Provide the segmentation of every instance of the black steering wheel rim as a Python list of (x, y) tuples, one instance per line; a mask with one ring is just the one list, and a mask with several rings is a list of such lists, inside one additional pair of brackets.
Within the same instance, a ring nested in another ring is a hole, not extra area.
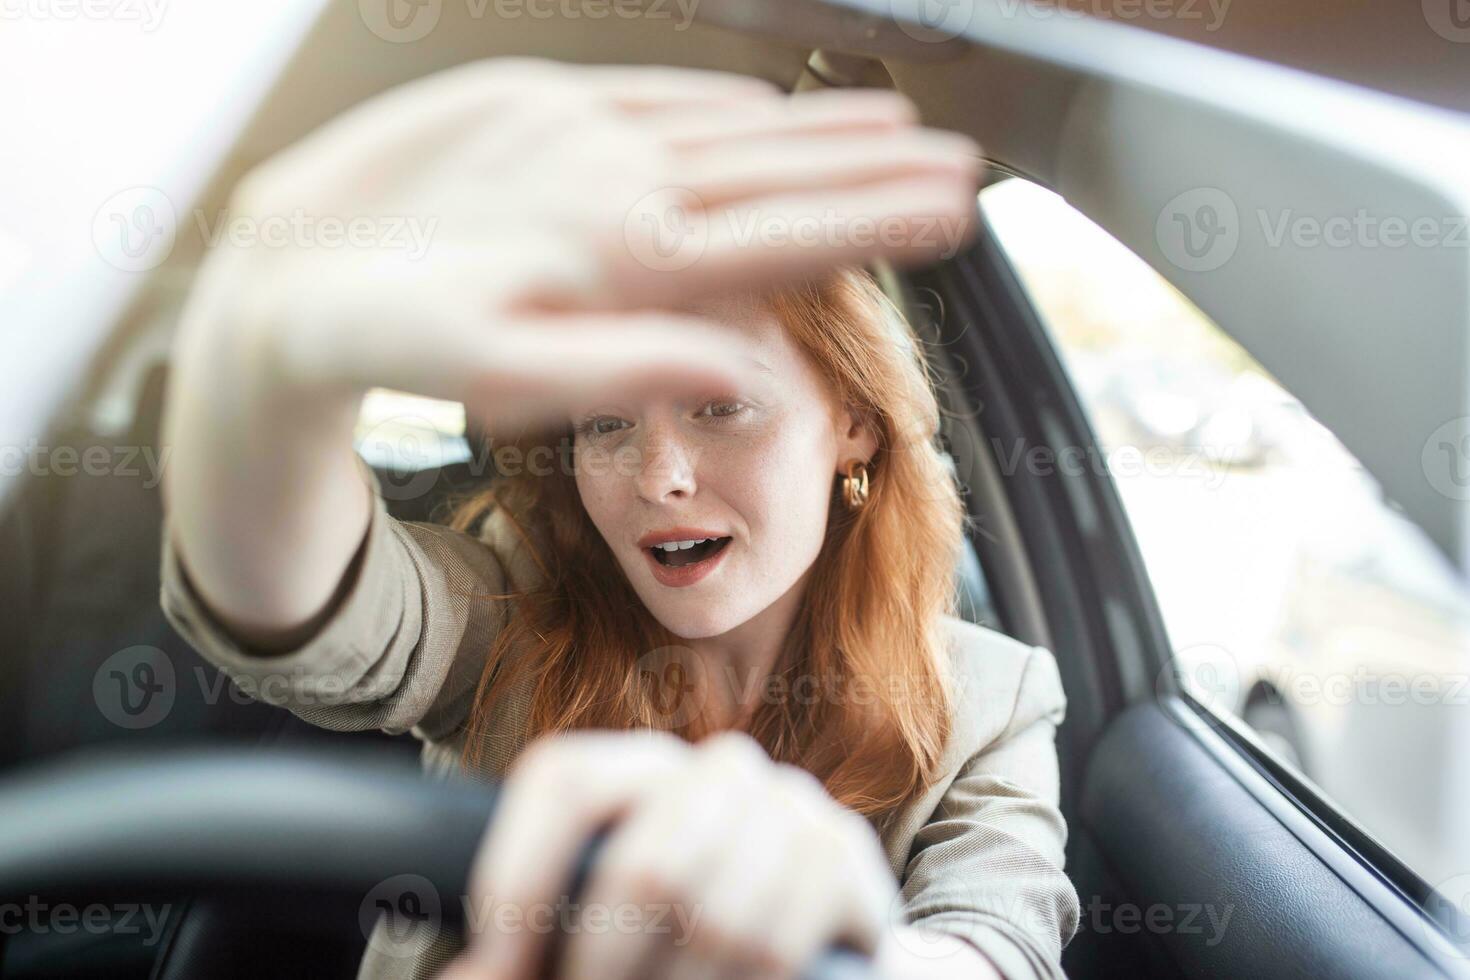
[[(79, 905), (115, 897), (135, 900), (195, 893), (224, 896), (274, 893), (357, 904), (366, 932), (381, 910), (391, 912), (408, 890), (418, 915), (429, 915), (434, 928), (462, 926), (472, 860), (498, 800), (498, 786), (459, 778), (429, 779), (417, 765), (361, 749), (306, 751), (195, 748), (136, 753), (108, 749), (86, 751), (0, 779), (0, 903), (33, 897)], [(848, 948), (834, 946), (813, 962), (803, 977), (826, 980), (871, 977), (871, 963)], [(567, 894), (576, 896), (596, 855), (597, 838), (585, 849)]]

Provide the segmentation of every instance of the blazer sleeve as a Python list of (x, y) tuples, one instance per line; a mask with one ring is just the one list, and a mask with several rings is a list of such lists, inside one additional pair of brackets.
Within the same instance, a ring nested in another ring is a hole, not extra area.
[(214, 618), (196, 590), (173, 543), (167, 518), (163, 529), (160, 600), (167, 619), (192, 647), (226, 674), (249, 697), (285, 708), (320, 727), (352, 731), (379, 728), (395, 735), (410, 730), (429, 741), (446, 737), (464, 722), (490, 646), (507, 619), (506, 602), (491, 597), (505, 592), (508, 579), (494, 551), (480, 540), (442, 526), (398, 521), (390, 516), (371, 470), (364, 465), (363, 472), (374, 491), (370, 522), (356, 564), (356, 574), (328, 621), (307, 641), (294, 650), (264, 655), (245, 648)]
[(1061, 951), (1077, 930), (1080, 911), (1077, 893), (1063, 870), (1067, 828), (1059, 809), (1059, 776), (1054, 734), (1065, 713), (1065, 698), (1053, 655), (1046, 648), (1033, 647), (1025, 663), (1012, 716), (997, 738), (969, 759), (942, 798), (931, 820), (917, 833), (902, 892), (906, 920), (920, 929), (954, 934), (974, 945), (1007, 978), (1063, 978)]

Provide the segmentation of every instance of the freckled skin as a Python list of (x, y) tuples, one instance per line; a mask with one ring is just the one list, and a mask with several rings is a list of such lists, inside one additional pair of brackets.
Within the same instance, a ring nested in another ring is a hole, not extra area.
[[(751, 303), (728, 300), (702, 305), (701, 312), (738, 334), (753, 357), (769, 367), (747, 392), (715, 392), (681, 402), (654, 396), (635, 404), (577, 406), (573, 419), (595, 418), (605, 434), (579, 432), (578, 448), (628, 453), (629, 465), (579, 468), (577, 482), (583, 504), (647, 608), (665, 626), (700, 652), (717, 653), (751, 667), (772, 661), (796, 613), (808, 573), (822, 546), (834, 478), (849, 459), (871, 459), (876, 443), (830, 396), (816, 371), (771, 313)], [(692, 587), (668, 588), (653, 576), (637, 540), (648, 531), (687, 525), (719, 531), (733, 537), (718, 568)]]

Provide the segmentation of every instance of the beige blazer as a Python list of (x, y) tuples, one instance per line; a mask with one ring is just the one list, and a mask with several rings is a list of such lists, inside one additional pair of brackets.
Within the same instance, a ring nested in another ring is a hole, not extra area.
[[(1079, 897), (1063, 871), (1066, 826), (1058, 808), (1058, 769), (1053, 734), (1064, 716), (1065, 699), (1052, 653), (953, 617), (944, 618), (958, 697), (940, 779), (893, 821), (881, 840), (900, 889), (901, 919), (961, 937), (975, 946), (1008, 978), (1061, 977), (1060, 953), (1078, 927)], [(243, 648), (214, 620), (187, 577), (164, 523), (161, 604), (167, 618), (193, 646), (250, 694), (329, 730), (411, 732), (422, 741), (425, 767), (441, 775), (457, 770), (464, 725), (491, 641), (503, 625), (508, 603), (474, 598), (533, 583), (538, 570), (503, 515), (493, 511), (477, 538), (436, 525), (397, 521), (377, 493), (358, 575), (332, 617), (309, 642), (283, 655), (258, 656)], [(375, 933), (361, 967), (360, 978), (432, 977), (460, 945), (457, 935), (423, 935), (409, 955)], [(513, 704), (484, 749), (489, 775), (502, 775), (524, 743), (524, 700)]]

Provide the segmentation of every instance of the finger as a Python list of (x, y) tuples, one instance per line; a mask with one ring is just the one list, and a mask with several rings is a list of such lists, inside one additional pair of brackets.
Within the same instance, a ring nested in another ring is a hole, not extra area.
[(683, 105), (692, 106), (725, 104), (763, 98), (785, 98), (780, 89), (766, 80), (733, 73), (665, 67), (617, 66), (577, 66), (537, 57), (506, 57), (480, 60), (451, 68), (380, 93), (325, 123), (307, 142), (314, 146), (331, 145), (334, 151), (324, 157), (288, 149), (280, 158), (298, 160), (303, 179), (328, 180), (335, 171), (340, 182), (349, 167), (377, 178), (422, 160), (424, 146), (441, 145), (511, 111), (534, 110), (538, 99), (554, 99), (558, 93), (570, 99), (599, 100), (630, 109)]
[(720, 391), (744, 391), (752, 382), (755, 369), (749, 351), (732, 332), (700, 317), (650, 311), (625, 314), (584, 314), (523, 318), (497, 336), (492, 362), (478, 381), (488, 399), (505, 413), (514, 411), (518, 418), (549, 420), (573, 404), (587, 404), (629, 396), (646, 397), (655, 394), (674, 397)]
[[(774, 960), (791, 971), (790, 976), (799, 976), (846, 931), (858, 936), (865, 935), (860, 927), (851, 924), (851, 907), (846, 892), (854, 886), (840, 848), (829, 836), (830, 825), (825, 833), (813, 836), (810, 832), (790, 835), (785, 839), (790, 851), (782, 854), (781, 859), (803, 871), (787, 876), (785, 886), (772, 896), (767, 906), (770, 915), (762, 924), (764, 940)], [(801, 787), (792, 787), (794, 795), (801, 795)]]
[[(684, 751), (673, 739), (651, 737), (638, 744), (628, 732), (619, 736), (585, 735), (557, 744), (547, 742), (528, 748), (502, 789), (502, 797), (472, 870), (473, 894), (520, 909), (523, 922), (534, 922), (539, 912), (556, 907), (583, 846), (595, 830), (626, 811), (649, 783), (669, 778), (686, 764)], [(532, 978), (541, 964), (549, 938), (547, 929), (523, 928), (483, 937), (473, 945), (478, 963), (495, 978)]]
[[(742, 287), (765, 287), (882, 257), (905, 265), (951, 257), (974, 236), (978, 178), (935, 177), (887, 180), (831, 193), (780, 195), (701, 212), (680, 208), (675, 215), (660, 202), (650, 222), (628, 222), (627, 249), (620, 257), (628, 264), (619, 277), (629, 291), (652, 305), (678, 306), (692, 297)], [(677, 233), (672, 239), (666, 233), (671, 225)], [(677, 261), (672, 263), (663, 258), (671, 253)], [(642, 236), (633, 233), (652, 228)]]
[(973, 179), (936, 176), (890, 180), (843, 190), (829, 195), (785, 195), (730, 208), (725, 220), (712, 223), (708, 256), (713, 271), (729, 270), (735, 282), (772, 275), (803, 276), (832, 267), (885, 258), (914, 262), (929, 261), (955, 254), (973, 233), (978, 187)]
[[(587, 885), (588, 906), (602, 910), (627, 901), (644, 911), (664, 912), (657, 925), (683, 927), (702, 920), (709, 894), (707, 884), (732, 840), (743, 832), (739, 802), (756, 796), (762, 771), (770, 766), (764, 751), (748, 736), (716, 736), (698, 745), (693, 764), (651, 796), (610, 837)], [(647, 964), (668, 954), (667, 963), (695, 958), (718, 960), (690, 943), (694, 937), (641, 930), (612, 937), (601, 943), (582, 942), (569, 952), (570, 977), (582, 980), (647, 976)]]
[(848, 879), (839, 842), (832, 838), (833, 828), (850, 816), (831, 800), (821, 782), (805, 770), (781, 764), (774, 771), (763, 816), (772, 826), (768, 836), (773, 845), (764, 853), (743, 853), (727, 865), (727, 875), (714, 884), (718, 895), (753, 894), (759, 897), (730, 912), (731, 927), (756, 940), (762, 953), (762, 975), (798, 977), (832, 941), (845, 901), (839, 896)]
[[(765, 941), (774, 958), (784, 963), (796, 964), (794, 971), (786, 976), (801, 976), (834, 941), (844, 920), (839, 912), (841, 898), (833, 894), (832, 879), (824, 874), (791, 875), (786, 886), (773, 900), (773, 914), (767, 922)], [(789, 855), (793, 863), (800, 863), (801, 855)]]
[(780, 848), (781, 827), (757, 820), (757, 808), (765, 799), (765, 789), (775, 770), (763, 748), (744, 733), (724, 732), (703, 740), (697, 748), (693, 793), (717, 804), (707, 829), (719, 832), (706, 839), (711, 853), (700, 865), (700, 876), (686, 887), (686, 894), (694, 896), (682, 911), (684, 934), (676, 939), (659, 975), (674, 980), (731, 980), (745, 976), (766, 978), (769, 973), (755, 951), (760, 938), (739, 929), (740, 918), (751, 914), (748, 906), (764, 896), (747, 891), (717, 891), (712, 882), (723, 877), (721, 870), (730, 860), (731, 846), (738, 841)]
[(811, 868), (777, 899), (789, 913), (774, 915), (768, 927), (769, 942), (780, 958), (804, 969), (837, 940), (848, 940), (869, 953), (877, 947), (882, 929), (886, 927), (897, 885), (875, 832), (864, 818), (833, 803), (808, 772), (782, 766), (781, 779), (786, 786), (787, 809), (805, 815), (796, 819), (807, 827), (807, 832), (795, 838), (799, 852), (791, 857)]
[[(710, 898), (704, 911), (737, 944), (750, 951), (749, 972), (765, 977), (776, 978), (795, 975), (794, 967), (801, 965), (801, 949), (784, 949), (772, 944), (775, 921), (794, 912), (787, 901), (791, 879), (803, 874), (799, 855), (793, 855), (785, 843), (786, 834), (771, 814), (758, 807), (742, 807), (740, 833), (732, 838), (720, 864), (712, 874), (706, 890)], [(805, 910), (796, 909), (794, 914), (805, 914)]]
[(635, 116), (636, 122), (675, 149), (697, 149), (721, 145), (735, 145), (753, 139), (840, 132), (887, 131), (916, 123), (919, 115), (911, 100), (897, 93), (878, 90), (824, 90), (800, 93), (781, 100), (746, 100), (725, 106), (715, 113), (681, 106)]
[(785, 99), (786, 93), (774, 83), (758, 77), (728, 71), (662, 66), (624, 65), (586, 65), (570, 68), (595, 87), (599, 95), (626, 110), (637, 111), (677, 106), (688, 106), (770, 99)]
[[(547, 58), (516, 57), (485, 59), (452, 67), (379, 93), (328, 121), (308, 139), (311, 144), (334, 143), (336, 151), (324, 166), (343, 166), (392, 154), (396, 148), (422, 156), (424, 146), (442, 142), (446, 136), (461, 132), (500, 108), (513, 96), (521, 96), (529, 88), (545, 89), (567, 84), (565, 67)], [(294, 155), (290, 148), (281, 157)]]
[(886, 180), (950, 177), (967, 180), (978, 170), (979, 145), (965, 135), (935, 130), (917, 130), (879, 137), (871, 135), (842, 135), (789, 139), (761, 139), (692, 154), (683, 162), (683, 185), (697, 195), (706, 208), (744, 199), (819, 190), (825, 193)]
[(585, 893), (584, 909), (595, 911), (601, 921), (617, 921), (624, 925), (599, 936), (580, 933), (568, 944), (565, 975), (569, 980), (633, 980), (648, 976), (647, 967), (672, 940), (664, 930), (697, 914), (701, 885), (718, 862), (722, 845), (737, 829), (730, 824), (725, 795), (696, 780), (687, 771), (672, 784), (653, 794), (611, 834), (592, 872)]

